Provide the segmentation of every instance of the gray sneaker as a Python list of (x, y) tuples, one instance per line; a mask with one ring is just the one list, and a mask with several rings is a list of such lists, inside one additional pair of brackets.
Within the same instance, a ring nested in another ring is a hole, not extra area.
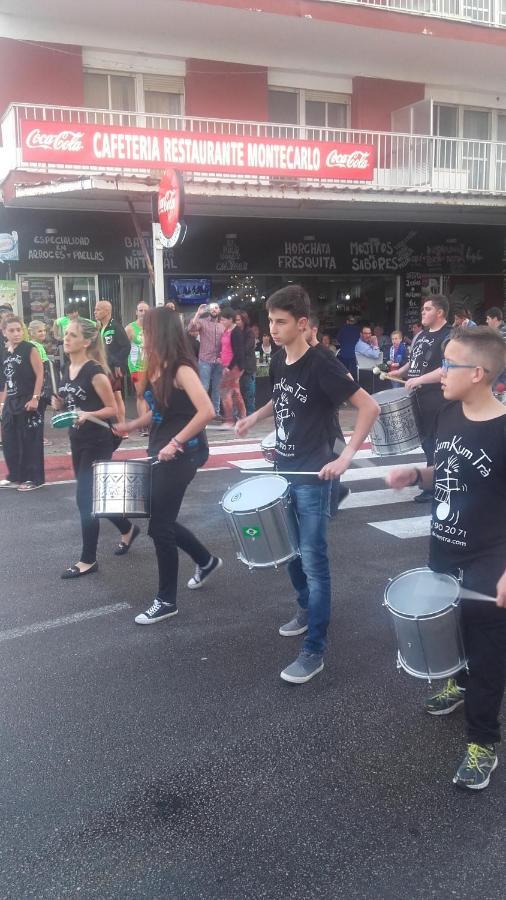
[(279, 674), (282, 679), (291, 683), (299, 684), (307, 682), (317, 674), (323, 670), (324, 666), (323, 658), (321, 655), (304, 650), (302, 650), (297, 659)]
[(307, 619), (307, 613), (304, 611), (299, 611), (295, 617), (287, 623), (279, 627), (279, 634), (283, 636), (297, 636), (303, 634), (308, 630)]

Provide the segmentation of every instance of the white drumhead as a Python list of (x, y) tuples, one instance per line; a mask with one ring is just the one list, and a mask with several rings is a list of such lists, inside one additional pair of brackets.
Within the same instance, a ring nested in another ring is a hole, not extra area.
[(404, 399), (409, 396), (405, 388), (402, 387), (398, 388), (389, 389), (372, 394), (373, 398), (380, 406), (386, 404)]
[(449, 575), (435, 573), (427, 567), (408, 571), (394, 578), (387, 588), (385, 597), (388, 606), (395, 612), (414, 618), (433, 615), (447, 608), (456, 601), (459, 595), (459, 585), (456, 579)]
[(287, 480), (281, 476), (273, 474), (268, 474), (247, 479), (240, 482), (231, 488), (224, 496), (222, 500), (223, 509), (228, 512), (246, 512), (264, 507), (274, 502), (284, 495), (288, 485)]

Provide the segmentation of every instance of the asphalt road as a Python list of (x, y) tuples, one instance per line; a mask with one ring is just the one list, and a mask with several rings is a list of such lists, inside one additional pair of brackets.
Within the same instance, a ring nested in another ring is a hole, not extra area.
[[(450, 781), (466, 747), (461, 712), (442, 719), (427, 717), (421, 709), (429, 688), (395, 669), (393, 633), (381, 603), (386, 578), (425, 562), (427, 538), (400, 540), (366, 523), (428, 512), (407, 504), (341, 511), (330, 532), (334, 608), (324, 672), (305, 686), (291, 686), (280, 680), (279, 671), (295, 657), (301, 640), (281, 638), (276, 629), (293, 613), (288, 578), (283, 570), (251, 574), (235, 559), (217, 502), (229, 483), (242, 477), (229, 472), (199, 472), (187, 496), (181, 517), (226, 563), (208, 586), (192, 593), (183, 586), (193, 570), (188, 559), (181, 559), (180, 615), (150, 628), (134, 626), (133, 617), (151, 602), (156, 587), (153, 549), (144, 532), (126, 558), (111, 556), (117, 534), (107, 522), (102, 526), (99, 573), (75, 582), (61, 582), (59, 572), (78, 558), (79, 530), (72, 485), (53, 485), (30, 495), (2, 492), (0, 639), (3, 662), (0, 673), (3, 704), (0, 838), (1, 900), (68, 898), (190, 900), (312, 900), (318, 898), (409, 900), (504, 900), (506, 880), (505, 827), (506, 768), (500, 764), (488, 790), (475, 794), (458, 792)], [(94, 618), (68, 619), (76, 614), (99, 610)], [(369, 480), (367, 490), (385, 486)]]

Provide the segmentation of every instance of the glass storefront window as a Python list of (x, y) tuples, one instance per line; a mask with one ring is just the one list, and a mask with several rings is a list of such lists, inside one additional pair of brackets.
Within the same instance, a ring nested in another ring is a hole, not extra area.
[(22, 317), (27, 326), (33, 319), (43, 321), (47, 327), (47, 335), (45, 346), (48, 354), (53, 355), (56, 351), (56, 343), (53, 337), (52, 329), (54, 321), (57, 317), (56, 296), (56, 280), (54, 276), (25, 276), (20, 276), (20, 280), (22, 303)]
[(96, 298), (95, 276), (62, 276), (62, 291), (64, 310), (69, 306), (78, 309), (81, 316), (89, 319), (94, 320), (94, 310), (97, 297)]

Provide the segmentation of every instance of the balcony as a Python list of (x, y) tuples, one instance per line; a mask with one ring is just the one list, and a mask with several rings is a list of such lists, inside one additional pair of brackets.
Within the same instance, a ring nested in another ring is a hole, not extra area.
[(415, 15), (446, 19), (482, 26), (506, 28), (506, 0), (325, 0), (325, 2), (345, 3), (357, 5), (363, 5), (387, 11), (393, 11)]
[(24, 182), (34, 181), (33, 174), (39, 175), (38, 182), (58, 182), (58, 190), (64, 189), (66, 180), (101, 175), (138, 185), (139, 179), (156, 186), (161, 169), (137, 163), (135, 169), (125, 165), (105, 166), (98, 163), (87, 165), (22, 161), (22, 123), (26, 120), (37, 123), (51, 123), (75, 130), (80, 126), (112, 126), (119, 131), (129, 128), (139, 129), (141, 135), (152, 129), (164, 132), (185, 132), (197, 137), (215, 136), (260, 139), (267, 141), (309, 141), (323, 144), (344, 143), (367, 145), (374, 148), (375, 165), (370, 180), (348, 177), (341, 179), (310, 177), (276, 177), (254, 174), (220, 174), (198, 170), (185, 172), (185, 180), (192, 193), (202, 196), (217, 196), (222, 192), (230, 196), (247, 196), (247, 190), (259, 197), (283, 197), (294, 191), (301, 198), (335, 200), (337, 193), (340, 199), (366, 199), (381, 194), (385, 201), (405, 201), (418, 195), (435, 201), (438, 195), (455, 196), (461, 203), (487, 197), (503, 198), (506, 193), (506, 142), (450, 138), (404, 133), (329, 129), (242, 121), (221, 120), (183, 116), (161, 116), (119, 111), (18, 104), (9, 107), (0, 123), (2, 138), (0, 153), (0, 183), (11, 173), (16, 173), (15, 183), (23, 183), (23, 173), (32, 173)]

